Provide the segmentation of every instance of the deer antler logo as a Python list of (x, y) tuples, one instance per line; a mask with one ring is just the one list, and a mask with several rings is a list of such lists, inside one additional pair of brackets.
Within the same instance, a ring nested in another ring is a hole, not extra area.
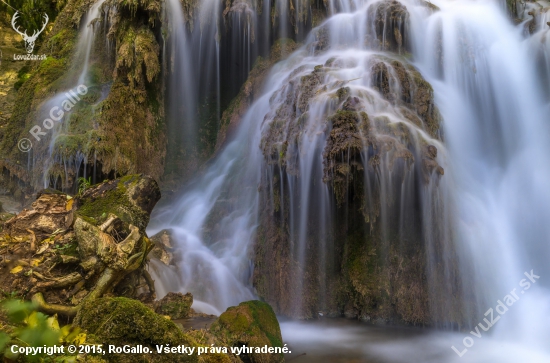
[(12, 18), (12, 22), (11, 23), (14, 30), (21, 35), (25, 43), (25, 47), (28, 54), (32, 53), (35, 45), (36, 40), (38, 37), (44, 30), (47, 24), (48, 24), (49, 18), (47, 14), (43, 16), (45, 21), (40, 31), (35, 30), (31, 36), (27, 36), (27, 31), (23, 32), (19, 31), (19, 26), (15, 25), (19, 15), (17, 10)]

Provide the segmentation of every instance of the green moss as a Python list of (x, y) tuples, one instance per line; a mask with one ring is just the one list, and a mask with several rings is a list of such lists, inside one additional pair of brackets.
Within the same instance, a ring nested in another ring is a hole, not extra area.
[[(139, 181), (139, 175), (129, 175), (120, 179), (104, 183), (97, 187), (97, 194), (93, 194), (85, 193), (79, 200), (79, 208), (77, 214), (80, 216), (96, 222), (95, 224), (103, 219), (111, 213), (115, 214), (123, 221), (129, 224), (133, 224), (144, 230), (148, 221), (148, 217), (145, 212), (136, 207), (128, 198), (127, 192), (129, 187), (133, 185)], [(93, 189), (90, 193), (94, 193)]]
[(29, 65), (24, 65), (18, 72), (17, 78), (18, 78), (17, 82), (14, 85), (15, 90), (19, 90), (24, 83), (30, 78), (31, 74), (31, 69)]
[(155, 362), (197, 362), (197, 355), (173, 354), (156, 354), (156, 345), (170, 345), (170, 347), (181, 345), (190, 346), (196, 346), (194, 340), (186, 335), (171, 321), (157, 314), (152, 310), (136, 300), (119, 297), (120, 298), (101, 298), (86, 304), (82, 308), (74, 320), (74, 324), (86, 330), (90, 336), (90, 340), (94, 342), (122, 346), (126, 344), (140, 344), (148, 347), (154, 352), (150, 354), (113, 354), (104, 356), (111, 362), (136, 362), (140, 361)]

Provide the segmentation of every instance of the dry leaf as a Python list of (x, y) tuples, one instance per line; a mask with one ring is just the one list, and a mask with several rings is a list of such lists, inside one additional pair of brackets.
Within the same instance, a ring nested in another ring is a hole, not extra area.
[(49, 247), (49, 243), (43, 243), (36, 253), (38, 255), (44, 253)]
[(43, 260), (43, 258), (41, 259), (32, 259), (30, 265), (32, 266), (30, 267), (35, 267), (39, 265)]
[(17, 266), (15, 267), (11, 270), (10, 271), (11, 274), (16, 274), (22, 271), (23, 269), (23, 267), (21, 266)]
[(69, 211), (72, 209), (73, 204), (74, 200), (72, 199), (70, 199), (66, 204), (66, 210)]

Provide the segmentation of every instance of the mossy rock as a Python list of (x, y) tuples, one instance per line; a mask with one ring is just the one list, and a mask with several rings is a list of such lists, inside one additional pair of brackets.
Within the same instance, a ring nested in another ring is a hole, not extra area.
[(156, 345), (168, 345), (172, 347), (181, 345), (190, 346), (196, 346), (195, 341), (183, 333), (172, 321), (161, 316), (137, 300), (119, 297), (117, 298), (101, 298), (86, 304), (82, 307), (74, 320), (73, 324), (86, 330), (93, 342), (121, 346), (126, 344), (133, 345), (141, 344), (148, 347), (154, 352), (147, 354), (115, 354), (104, 356), (111, 362), (197, 362), (197, 355), (173, 354), (156, 354)]
[(170, 292), (162, 299), (156, 303), (156, 309), (155, 309), (158, 314), (170, 316), (171, 319), (183, 319), (188, 317), (193, 301), (193, 297), (191, 293), (184, 294), (180, 293), (176, 293)]
[(78, 198), (78, 215), (83, 217), (87, 221), (97, 225), (111, 213), (117, 215), (123, 222), (135, 225), (144, 233), (149, 221), (150, 214), (160, 197), (160, 190), (155, 180), (148, 176), (136, 175), (130, 175), (122, 178), (102, 183), (85, 191), (82, 196)]
[[(230, 307), (211, 326), (210, 331), (218, 338), (229, 346), (235, 346), (262, 347), (266, 345), (269, 347), (282, 347), (283, 343), (279, 323), (272, 308), (269, 304), (255, 300), (241, 303), (236, 307)], [(242, 354), (241, 359), (246, 362), (260, 362), (264, 363), (269, 362), (284, 362), (284, 356), (281, 354), (269, 354), (255, 353), (247, 355)]]

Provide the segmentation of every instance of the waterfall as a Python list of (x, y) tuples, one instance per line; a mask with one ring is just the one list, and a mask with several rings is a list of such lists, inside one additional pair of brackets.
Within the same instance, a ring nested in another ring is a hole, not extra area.
[[(486, 352), (475, 361), (484, 361), (494, 342), (507, 341), (527, 349), (541, 352), (532, 362), (548, 355), (550, 288), (549, 246), (545, 243), (550, 231), (549, 147), (550, 45), (547, 14), (533, 2), (517, 13), (526, 20), (514, 26), (500, 2), (433, 0), (434, 4), (411, 0), (396, 2), (333, 0), (328, 2), (331, 16), (309, 34), (301, 48), (271, 69), (261, 97), (250, 107), (230, 141), (203, 173), (190, 183), (182, 197), (156, 210), (148, 233), (169, 229), (177, 247), (178, 269), (171, 269), (156, 263), (150, 268), (157, 277), (159, 293), (174, 290), (193, 293), (212, 313), (255, 296), (253, 266), (253, 244), (277, 264), (280, 254), (288, 254), (297, 265), (278, 266), (292, 288), (280, 287), (275, 293), (289, 294), (288, 307), (278, 306), (298, 317), (307, 305), (311, 280), (318, 279), (317, 296), (323, 296), (331, 287), (323, 282), (333, 263), (340, 222), (354, 218), (380, 224), (380, 251), (385, 258), (395, 257), (395, 249), (423, 248), (430, 295), (429, 310), (443, 326), (466, 320), (468, 328), (483, 320), (485, 312), (519, 285), (531, 269), (541, 279), (512, 307), (490, 333), (496, 340), (477, 345)], [(424, 78), (434, 87), (435, 106), (428, 102), (427, 111), (413, 107)], [(288, 231), (288, 249), (266, 248), (265, 239), (281, 240), (280, 230)], [(341, 203), (352, 205), (359, 218), (337, 213)], [(349, 131), (349, 144), (339, 148), (335, 139)], [(243, 38), (259, 25), (250, 21), (250, 27), (239, 26)], [(431, 124), (436, 118), (435, 104), (441, 114), (441, 129)], [(352, 192), (360, 201), (350, 200), (350, 177), (358, 187)], [(276, 219), (275, 230), (267, 231), (266, 218)], [(410, 247), (411, 235), (424, 243)], [(244, 6), (238, 20), (253, 12)], [(376, 232), (365, 230), (368, 241)], [(347, 132), (346, 124), (358, 125)], [(526, 13), (532, 12), (533, 24)], [(507, 361), (518, 361), (514, 355)]]
[[(308, 288), (306, 279), (312, 256), (308, 252), (314, 235), (324, 247), (318, 252), (322, 275), (332, 266), (330, 249), (334, 249), (335, 226), (329, 227), (336, 216), (334, 193), (327, 185), (342, 183), (337, 174), (353, 161), (353, 173), (364, 174), (364, 190), (357, 191), (370, 205), (361, 207), (364, 218), (373, 222), (379, 218), (383, 227), (386, 254), (390, 254), (390, 241), (397, 238), (403, 244), (412, 229), (405, 225), (413, 222), (427, 225), (414, 227), (414, 233), (422, 234), (424, 229), (434, 230), (429, 219), (414, 215), (413, 206), (425, 199), (423, 211), (428, 216), (447, 215), (440, 193), (445, 194), (445, 179), (439, 180), (443, 170), (438, 164), (445, 164), (445, 149), (436, 132), (438, 115), (429, 98), (431, 93), (416, 70), (385, 53), (374, 52), (364, 45), (369, 39), (377, 49), (394, 46), (386, 42), (374, 41), (366, 28), (364, 15), (377, 16), (387, 10), (370, 3), (360, 7), (354, 6), (356, 13), (336, 15), (307, 38), (304, 47), (285, 62), (277, 66), (267, 81), (264, 96), (255, 102), (244, 118), (234, 138), (203, 176), (190, 186), (190, 191), (170, 207), (159, 210), (151, 224), (150, 234), (169, 228), (179, 248), (179, 272), (159, 284), (170, 284), (169, 288), (192, 292), (198, 300), (207, 302), (220, 310), (254, 295), (249, 286), (252, 276), (250, 257), (261, 215), (267, 208), (289, 218), (282, 225), (289, 230), (290, 256), (298, 264), (289, 268), (295, 279), (290, 310), (299, 316), (305, 305), (302, 296)], [(332, 131), (327, 128), (325, 120), (332, 118), (345, 128), (345, 117), (356, 118), (361, 125), (352, 137), (357, 138), (352, 154), (343, 145), (327, 144), (326, 137)], [(416, 115), (411, 101), (419, 97), (428, 97), (423, 114), (426, 122)], [(301, 111), (296, 115), (286, 105), (289, 99), (300, 104)], [(444, 227), (430, 235), (447, 239), (449, 234)], [(401, 230), (398, 237), (385, 232), (400, 224)], [(294, 118), (299, 126), (285, 125), (284, 117)], [(340, 203), (347, 198), (347, 191), (336, 191)], [(329, 160), (322, 159), (324, 151), (336, 154)], [(152, 268), (157, 275), (164, 274), (156, 263)], [(376, 89), (389, 87), (383, 97)], [(321, 291), (329, 290), (328, 284), (320, 284)], [(321, 227), (312, 233), (311, 224)], [(383, 153), (373, 151), (373, 147), (384, 149)], [(168, 291), (167, 286), (159, 286), (159, 291)], [(303, 101), (300, 92), (309, 94)], [(399, 77), (408, 84), (401, 86)], [(328, 33), (326, 40), (318, 38)], [(342, 50), (342, 45), (348, 46), (349, 50)], [(385, 81), (376, 77), (379, 72)], [(377, 206), (377, 197), (383, 202)]]
[[(38, 158), (44, 157), (43, 162), (41, 183), (44, 188), (48, 188), (52, 183), (55, 188), (66, 190), (69, 184), (69, 169), (75, 169), (77, 174), (74, 178), (75, 181), (78, 177), (78, 172), (80, 168), (88, 163), (88, 156), (81, 150), (75, 150), (73, 154), (69, 155), (62, 155), (56, 152), (56, 144), (63, 142), (62, 137), (68, 134), (72, 112), (65, 109), (63, 116), (52, 129), (51, 134), (47, 136), (50, 140), (44, 156), (39, 155)], [(78, 87), (82, 85), (90, 87), (88, 80), (90, 61), (92, 54), (92, 50), (95, 38), (95, 32), (97, 27), (94, 23), (100, 15), (101, 7), (105, 0), (97, 0), (90, 8), (85, 17), (79, 37), (76, 53), (77, 59), (82, 62), (82, 68), (76, 81), (73, 86), (58, 93), (49, 99), (41, 106), (39, 111), (40, 121), (51, 117), (50, 111), (55, 107), (63, 111), (64, 107), (64, 101), (68, 100), (75, 101), (74, 107), (78, 101), (71, 93), (78, 96)], [(96, 104), (97, 104), (106, 98), (109, 91), (103, 86), (100, 97)], [(58, 177), (60, 174), (65, 176), (61, 180), (61, 185), (58, 184)], [(84, 167), (84, 178), (88, 177)], [(57, 167), (58, 170), (51, 170)]]
[(423, 21), (420, 17), (414, 26), (416, 33), (424, 36), (413, 36), (418, 65), (434, 87), (444, 119), (445, 131), (453, 173), (454, 189), (458, 212), (455, 223), (459, 243), (469, 249), (474, 259), (473, 265), (480, 311), (476, 314), (479, 318), (515, 287), (520, 291), (519, 282), (527, 277), (523, 274), (532, 270), (541, 278), (503, 317), (496, 328), (496, 336), (544, 350), (548, 349), (550, 288), (548, 257), (550, 250), (546, 241), (550, 231), (550, 192), (546, 182), (550, 176), (549, 142), (550, 128), (548, 121), (550, 106), (547, 89), (549, 83), (548, 42), (549, 28), (538, 27), (533, 37), (525, 37), (523, 26), (514, 26), (495, 2), (457, 2), (436, 1), (436, 5), (442, 9)]

